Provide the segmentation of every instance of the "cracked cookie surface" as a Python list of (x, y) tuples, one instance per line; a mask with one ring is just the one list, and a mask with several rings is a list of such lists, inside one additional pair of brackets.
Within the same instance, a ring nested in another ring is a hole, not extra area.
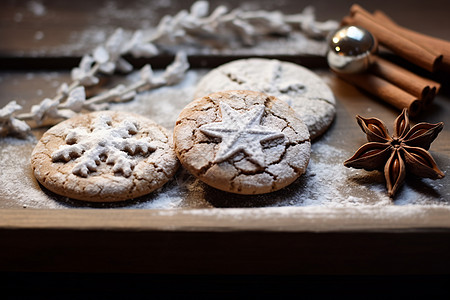
[(241, 194), (261, 194), (278, 190), (292, 183), (306, 171), (310, 155), (310, 144), (308, 128), (294, 111), (283, 101), (263, 93), (251, 91), (228, 91), (214, 93), (195, 100), (186, 106), (179, 115), (174, 131), (175, 151), (183, 166), (195, 176), (207, 184), (221, 190)]
[(334, 96), (331, 90), (323, 80), (311, 71), (301, 66), (292, 63), (271, 59), (251, 58), (232, 61), (212, 70), (203, 77), (197, 85), (194, 97), (199, 98), (214, 92), (230, 90), (251, 90), (265, 93), (276, 97), (288, 103), (299, 115), (308, 128), (311, 138), (314, 139), (323, 134), (328, 128), (334, 119), (336, 113)]
[(176, 173), (179, 163), (174, 151), (170, 132), (154, 122), (142, 116), (130, 113), (104, 111), (80, 115), (65, 121), (49, 129), (42, 137), (34, 149), (31, 156), (31, 164), (36, 179), (49, 190), (58, 194), (75, 199), (96, 202), (107, 202), (120, 201), (137, 197), (147, 194), (164, 185)]

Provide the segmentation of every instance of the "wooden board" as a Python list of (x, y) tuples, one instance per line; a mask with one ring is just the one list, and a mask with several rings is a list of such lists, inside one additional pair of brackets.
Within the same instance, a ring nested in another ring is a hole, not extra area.
[[(263, 197), (244, 197), (227, 194), (202, 186), (172, 208), (155, 205), (175, 184), (158, 194), (120, 205), (89, 205), (61, 198), (45, 191), (33, 178), (27, 160), (35, 141), (23, 142), (10, 139), (0, 142), (1, 158), (9, 157), (14, 149), (22, 149), (0, 172), (18, 169), (7, 182), (1, 182), (0, 195), (0, 271), (129, 272), (167, 274), (447, 274), (450, 267), (450, 177), (437, 181), (408, 179), (397, 200), (392, 202), (384, 195), (383, 175), (361, 171), (352, 172), (348, 181), (341, 181), (337, 191), (333, 191), (335, 174), (309, 174), (309, 181), (299, 181), (286, 191)], [(87, 49), (96, 46), (89, 43), (70, 49), (64, 47), (76, 43), (66, 35), (73, 31), (76, 38), (89, 33), (90, 27), (96, 26), (97, 32), (110, 32), (116, 25), (136, 29), (146, 22), (145, 16), (135, 11), (143, 8), (140, 2), (117, 1), (107, 4), (100, 2), (43, 2), (46, 13), (41, 17), (37, 8), (28, 7), (29, 1), (2, 4), (0, 35), (5, 43), (0, 44), (0, 107), (16, 98), (27, 110), (44, 97), (53, 96), (58, 83), (69, 81), (69, 69)], [(312, 68), (330, 85), (338, 101), (336, 120), (325, 136), (313, 144), (313, 161), (316, 167), (321, 163), (338, 168), (343, 158), (352, 154), (365, 140), (353, 117), (357, 114), (380, 117), (391, 128), (398, 111), (341, 81), (326, 69), (324, 57), (307, 54), (289, 55), (266, 53), (265, 57), (273, 57), (297, 62)], [(428, 10), (421, 9), (422, 1), (408, 1), (409, 10), (404, 10), (404, 2), (381, 1), (374, 3), (362, 1), (362, 5), (371, 10), (378, 8), (385, 10), (403, 25), (450, 40), (449, 21), (445, 15), (447, 1), (433, 1)], [(183, 94), (186, 98), (177, 104), (179, 109), (184, 101), (189, 102), (190, 86), (210, 68), (237, 57), (232, 55), (206, 56), (197, 55), (191, 58), (194, 66), (186, 82), (165, 92), (169, 100)], [(450, 123), (450, 99), (445, 88), (431, 107), (413, 121), (440, 122)], [(447, 126), (430, 148), (433, 155), (444, 172), (450, 169), (450, 130)], [(338, 19), (347, 12), (350, 5), (348, 1), (315, 1), (319, 17)], [(247, 2), (249, 6), (261, 5), (265, 9), (278, 8), (286, 12), (300, 11), (305, 3), (290, 1), (286, 4)], [(175, 1), (173, 7), (158, 6), (148, 24), (156, 24), (162, 14), (175, 12), (188, 3)], [(312, 193), (311, 183), (317, 183), (330, 194)], [(158, 58), (149, 61), (164, 66), (171, 58), (166, 56), (162, 61)], [(416, 21), (416, 11), (421, 11), (423, 19), (420, 28)], [(128, 23), (130, 10), (140, 17)], [(169, 127), (178, 112), (174, 111), (165, 126)], [(116, 76), (113, 81), (127, 81), (130, 77)], [(128, 103), (129, 110), (139, 109), (136, 103)], [(36, 39), (36, 30), (45, 34), (42, 39)], [(33, 132), (38, 139), (44, 130), (37, 130)], [(303, 198), (297, 191), (309, 191)], [(344, 182), (349, 182), (349, 189), (344, 191)], [(109, 16), (100, 13), (109, 9)], [(293, 202), (286, 202), (287, 197), (292, 197)]]

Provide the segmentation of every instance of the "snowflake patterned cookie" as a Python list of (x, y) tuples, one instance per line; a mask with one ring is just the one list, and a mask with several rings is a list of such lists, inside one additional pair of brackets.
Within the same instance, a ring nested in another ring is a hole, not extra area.
[(150, 120), (136, 114), (105, 111), (81, 115), (63, 122), (49, 129), (43, 136), (32, 153), (31, 162), (35, 176), (40, 183), (51, 191), (61, 195), (80, 200), (103, 202), (119, 201), (137, 197), (151, 192), (165, 184), (175, 173), (179, 164), (173, 149), (171, 137), (167, 130)]
[(261, 194), (278, 190), (293, 182), (304, 173), (308, 164), (310, 155), (310, 143), (308, 129), (295, 112), (283, 101), (263, 93), (248, 91), (227, 91), (214, 93), (196, 100), (187, 105), (179, 115), (174, 131), (175, 152), (185, 168), (198, 178), (209, 185), (225, 191), (242, 194)]
[(197, 85), (194, 97), (199, 98), (214, 92), (230, 90), (251, 90), (265, 93), (276, 97), (290, 105), (298, 114), (308, 128), (310, 135), (313, 140), (324, 133), (328, 128), (334, 119), (335, 115), (335, 99), (331, 90), (323, 80), (311, 71), (299, 65), (272, 59), (254, 58), (237, 60), (227, 63), (212, 70), (203, 77)]

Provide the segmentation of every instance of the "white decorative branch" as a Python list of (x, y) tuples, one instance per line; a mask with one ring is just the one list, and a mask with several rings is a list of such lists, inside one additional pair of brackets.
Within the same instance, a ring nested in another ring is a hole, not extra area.
[(235, 9), (230, 11), (224, 6), (218, 6), (209, 16), (209, 3), (206, 1), (197, 1), (192, 6), (189, 12), (185, 10), (181, 11), (174, 16), (164, 16), (157, 27), (156, 33), (142, 43), (151, 43), (161, 47), (165, 46), (185, 44), (190, 44), (203, 45), (205, 40), (212, 39), (218, 42), (227, 43), (231, 40), (240, 39), (243, 44), (249, 46), (254, 45), (258, 37), (275, 34), (282, 35), (288, 35), (292, 32), (297, 30), (301, 31), (308, 37), (318, 39), (323, 39), (332, 31), (336, 30), (340, 26), (338, 22), (331, 20), (324, 22), (320, 22), (316, 21), (314, 10), (311, 6), (305, 8), (301, 13), (290, 15), (286, 15), (278, 11), (266, 11), (262, 10), (254, 11), (245, 11), (241, 9)]
[(0, 111), (0, 137), (11, 135), (17, 135), (22, 137), (27, 134), (30, 129), (27, 123), (23, 121), (16, 119), (13, 115), (14, 112), (23, 108), (15, 102), (17, 101), (11, 101), (4, 107)]
[[(82, 109), (95, 110), (108, 109), (108, 103), (115, 103), (128, 101), (134, 99), (137, 93), (167, 85), (174, 85), (181, 81), (189, 67), (186, 54), (180, 51), (176, 56), (172, 64), (168, 66), (163, 74), (159, 77), (155, 77), (153, 73), (150, 65), (145, 65), (140, 72), (140, 80), (137, 81), (127, 86), (121, 84), (111, 89), (106, 92), (87, 99), (84, 86), (76, 86), (72, 88), (67, 87), (67, 84), (61, 86), (58, 95), (53, 99), (44, 99), (40, 104), (31, 106), (31, 113), (21, 114), (16, 117), (22, 120), (34, 120), (38, 125), (42, 124), (44, 120), (51, 119), (66, 119), (71, 117), (82, 111)], [(87, 76), (92, 76), (89, 71)], [(65, 98), (64, 102), (60, 101)]]
[(298, 29), (308, 36), (314, 38), (323, 38), (331, 31), (336, 29), (338, 25), (336, 21), (316, 22), (313, 7), (307, 7), (300, 14), (286, 15), (278, 11), (245, 11), (241, 9), (228, 10), (225, 6), (219, 6), (209, 14), (209, 3), (205, 1), (197, 1), (191, 6), (190, 11), (182, 10), (174, 16), (164, 16), (156, 28), (154, 34), (146, 38), (142, 30), (138, 30), (129, 38), (121, 28), (117, 29), (104, 44), (94, 49), (92, 53), (83, 56), (78, 67), (74, 68), (71, 72), (72, 83), (64, 83), (60, 86), (55, 97), (42, 100), (39, 104), (33, 105), (30, 112), (15, 115), (22, 107), (13, 100), (0, 110), (0, 136), (13, 135), (25, 136), (31, 128), (24, 120), (34, 120), (38, 126), (50, 120), (58, 120), (70, 118), (85, 109), (90, 110), (108, 109), (109, 103), (128, 101), (134, 98), (138, 92), (168, 85), (173, 85), (182, 80), (189, 66), (185, 52), (178, 52), (174, 61), (159, 78), (154, 76), (150, 65), (145, 66), (140, 70), (141, 75), (139, 80), (127, 86), (119, 85), (102, 94), (86, 99), (85, 88), (99, 84), (99, 74), (110, 75), (116, 71), (129, 72), (133, 69), (132, 65), (124, 59), (124, 55), (131, 55), (136, 58), (143, 57), (148, 58), (158, 55), (166, 47), (176, 45), (204, 45), (207, 40), (214, 40), (216, 45), (221, 43), (229, 44), (230, 40), (239, 41), (246, 45), (254, 45), (258, 37), (274, 34), (287, 35)]

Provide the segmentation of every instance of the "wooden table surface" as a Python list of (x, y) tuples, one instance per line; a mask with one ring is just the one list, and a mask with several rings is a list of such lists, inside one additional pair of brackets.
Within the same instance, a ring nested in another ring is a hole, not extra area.
[[(407, 215), (401, 206), (320, 208), (312, 207), (281, 208), (265, 211), (264, 218), (257, 214), (258, 210), (233, 208), (210, 208), (208, 212), (186, 209), (171, 211), (164, 210), (42, 209), (21, 209), (12, 205), (14, 197), (0, 198), (0, 271), (103, 272), (119, 272), (165, 274), (448, 274), (450, 267), (450, 211), (447, 203), (450, 199), (450, 181), (445, 177), (439, 190), (442, 205), (408, 207)], [(163, 14), (173, 14), (182, 8), (188, 8), (193, 1), (53, 1), (3, 1), (0, 6), (0, 107), (14, 99), (20, 99), (27, 109), (41, 98), (54, 95), (53, 81), (68, 81), (70, 69), (76, 66), (81, 56), (94, 48), (118, 26), (131, 30), (156, 25)], [(327, 141), (353, 152), (365, 139), (353, 119), (356, 114), (369, 114), (382, 118), (390, 127), (399, 111), (341, 81), (327, 70), (324, 57), (306, 54), (288, 55), (266, 55), (298, 62), (311, 68), (328, 81), (338, 101), (336, 120), (327, 136)], [(450, 41), (450, 2), (442, 0), (414, 1), (359, 1), (361, 5), (371, 11), (381, 8), (403, 26)], [(306, 5), (314, 5), (319, 20), (338, 19), (347, 14), (352, 1), (227, 1), (227, 7), (237, 7), (241, 4), (249, 8), (278, 9), (286, 13), (300, 12)], [(444, 85), (442, 92), (431, 106), (413, 121), (440, 122), (450, 123), (450, 99), (448, 86)], [(450, 127), (446, 126), (432, 146), (432, 152), (445, 173), (450, 167)], [(200, 56), (191, 57), (192, 69), (210, 68), (236, 57), (230, 56)], [(170, 57), (149, 60), (154, 64), (162, 66), (169, 61)], [(211, 8), (216, 7), (222, 1), (211, 1)], [(37, 137), (43, 131), (35, 131)]]

